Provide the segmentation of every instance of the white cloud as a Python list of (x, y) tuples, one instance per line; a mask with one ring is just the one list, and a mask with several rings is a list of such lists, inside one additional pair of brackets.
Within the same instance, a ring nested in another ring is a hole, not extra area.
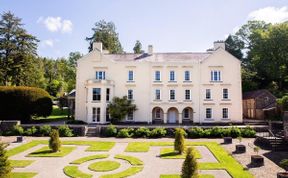
[(248, 20), (260, 20), (264, 21), (268, 23), (279, 23), (284, 22), (288, 20), (288, 8), (285, 6), (280, 8), (274, 7), (267, 7), (253, 11), (248, 15)]
[(63, 19), (63, 21), (61, 17), (48, 17), (44, 19), (43, 17), (39, 17), (37, 21), (37, 23), (41, 23), (44, 24), (47, 29), (52, 32), (57, 32), (59, 31), (63, 33), (68, 33), (72, 32), (73, 23), (69, 20)]
[(42, 45), (40, 46), (44, 48), (48, 47), (53, 48), (55, 44), (56, 43), (60, 41), (57, 39), (49, 39), (41, 41), (40, 45)]

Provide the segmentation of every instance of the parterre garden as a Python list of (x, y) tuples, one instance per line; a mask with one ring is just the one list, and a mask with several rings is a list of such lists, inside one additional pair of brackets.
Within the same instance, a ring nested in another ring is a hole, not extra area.
[[(49, 150), (47, 140), (34, 140), (14, 148), (8, 150), (7, 153), (14, 169), (12, 173), (12, 177), (30, 178), (39, 175), (39, 177), (44, 176), (41, 172), (37, 171), (36, 164), (41, 164), (42, 167), (45, 167), (45, 162), (49, 163), (49, 159), (57, 160), (51, 168), (59, 170), (63, 175), (59, 177), (79, 177), (88, 178), (92, 177), (111, 178), (129, 177), (133, 175), (138, 176), (145, 175), (148, 171), (150, 176), (154, 171), (149, 168), (144, 169), (150, 164), (155, 164), (159, 161), (167, 161), (180, 160), (185, 158), (185, 154), (180, 155), (174, 152), (173, 146), (174, 142), (146, 141), (148, 142), (130, 142), (128, 143), (118, 142), (116, 138), (115, 142), (92, 141), (66, 140), (62, 141), (62, 147), (60, 151), (55, 153)], [(238, 178), (247, 178), (254, 177), (249, 172), (230, 155), (226, 152), (222, 146), (215, 142), (203, 142), (185, 141), (186, 147), (194, 147), (196, 151), (196, 157), (198, 161), (207, 156), (198, 149), (201, 146), (207, 148), (214, 157), (216, 161), (210, 162), (198, 162), (200, 170), (224, 170), (228, 172), (229, 177)], [(172, 171), (167, 175), (167, 171), (163, 174), (156, 171), (154, 177), (169, 178), (180, 177), (181, 171), (178, 172)], [(207, 178), (218, 177), (212, 174), (201, 174), (200, 175), (201, 178)], [(67, 162), (66, 166), (58, 167), (56, 162)], [(146, 157), (151, 157), (150, 163), (146, 159)], [(157, 164), (152, 168), (157, 170)], [(157, 149), (157, 153), (150, 151)], [(81, 152), (80, 148), (85, 149)], [(166, 163), (168, 165), (172, 162)], [(73, 154), (73, 156), (68, 157)]]

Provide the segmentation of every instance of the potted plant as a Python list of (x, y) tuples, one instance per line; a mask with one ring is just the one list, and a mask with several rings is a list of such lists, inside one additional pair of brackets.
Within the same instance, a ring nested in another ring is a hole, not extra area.
[(260, 148), (256, 146), (256, 147), (253, 148), (253, 149), (256, 154), (257, 155), (251, 155), (251, 164), (256, 167), (259, 167), (264, 165), (264, 158), (260, 155), (258, 155)]
[(241, 144), (242, 140), (242, 137), (240, 136), (236, 138), (239, 140), (239, 144), (236, 145), (236, 153), (245, 153), (246, 151), (246, 146), (243, 144)]
[(288, 167), (288, 159), (284, 159), (280, 162), (280, 166), (287, 171), (285, 172), (281, 172), (277, 173), (277, 178), (288, 178), (288, 171), (287, 173)]

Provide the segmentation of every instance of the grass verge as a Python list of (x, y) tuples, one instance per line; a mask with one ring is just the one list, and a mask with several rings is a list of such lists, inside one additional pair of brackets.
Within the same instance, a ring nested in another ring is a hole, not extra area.
[[(160, 178), (181, 178), (181, 176), (177, 174), (171, 174), (167, 175), (160, 175)], [(201, 174), (200, 173), (199, 178), (214, 178), (214, 176), (209, 174)]]
[(108, 151), (114, 147), (115, 143), (116, 142), (110, 142), (94, 141), (62, 141), (62, 144), (65, 145), (86, 145), (90, 146), (85, 150), (88, 151)]
[(150, 147), (150, 146), (149, 142), (132, 142), (128, 143), (128, 146), (126, 147), (125, 152), (148, 152)]
[(74, 150), (76, 149), (76, 147), (68, 146), (63, 146), (59, 149), (61, 150), (57, 152), (52, 152), (48, 146), (46, 146), (42, 148), (27, 155), (27, 157), (63, 157), (69, 154)]
[(11, 164), (12, 167), (15, 168), (24, 168), (30, 165), (35, 161), (33, 160), (9, 160)]
[(69, 164), (81, 164), (88, 161), (98, 159), (103, 159), (109, 157), (109, 154), (96, 154), (98, 155), (93, 155), (85, 157), (83, 157), (72, 162)]
[(94, 177), (90, 174), (83, 173), (83, 172), (79, 170), (77, 166), (68, 166), (64, 167), (64, 173), (68, 176), (72, 178), (91, 178)]
[(119, 178), (126, 177), (137, 174), (139, 172), (143, 170), (143, 167), (131, 167), (121, 172), (113, 174), (109, 174), (100, 176), (100, 178)]
[(37, 175), (37, 173), (31, 172), (12, 172), (11, 174), (11, 178), (32, 178)]
[(138, 165), (143, 165), (143, 162), (139, 159), (135, 157), (131, 156), (124, 155), (118, 154), (117, 156), (116, 154), (114, 158), (119, 159), (125, 160), (129, 162), (130, 164), (135, 166)]
[[(179, 154), (173, 150), (175, 149), (173, 148), (161, 148), (160, 151), (160, 157), (164, 159), (184, 159), (186, 156), (185, 152), (184, 154)], [(196, 159), (200, 159), (202, 157), (200, 153), (197, 149), (194, 149), (195, 153)]]
[(111, 171), (115, 170), (119, 168), (121, 164), (119, 162), (113, 161), (100, 161), (98, 162), (97, 162), (90, 164), (88, 168), (93, 171), (98, 172), (104, 172)]

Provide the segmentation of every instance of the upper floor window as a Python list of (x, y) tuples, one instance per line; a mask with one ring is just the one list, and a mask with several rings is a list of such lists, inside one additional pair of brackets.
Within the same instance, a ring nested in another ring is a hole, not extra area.
[(160, 71), (155, 71), (155, 81), (161, 81), (161, 75)]
[(185, 90), (185, 100), (191, 100), (191, 90)]
[(92, 96), (93, 101), (100, 101), (101, 99), (101, 88), (93, 88), (93, 92), (92, 95), (93, 97)]
[(211, 70), (211, 81), (221, 81), (221, 71), (217, 70), (213, 70), (212, 72)]
[(100, 108), (96, 107), (98, 108), (94, 108), (93, 106), (92, 111), (92, 121), (95, 122), (100, 122)]
[(211, 89), (206, 89), (206, 99), (211, 99)]
[(133, 121), (134, 119), (134, 112), (130, 111), (129, 113), (128, 111), (127, 120), (129, 121)]
[(128, 91), (128, 100), (133, 100), (133, 91), (134, 90), (130, 89)]
[(105, 71), (96, 71), (96, 79), (99, 80), (105, 80), (106, 76), (105, 75)]
[(212, 108), (206, 108), (206, 118), (208, 119), (212, 118)]
[(128, 73), (128, 81), (133, 81), (134, 79), (134, 74), (132, 70), (129, 70)]
[(228, 99), (229, 97), (228, 93), (228, 89), (226, 88), (224, 88), (223, 91), (223, 99)]
[(227, 119), (228, 117), (228, 108), (223, 108), (222, 111), (222, 117), (223, 119)]
[(155, 92), (155, 100), (160, 100), (161, 98), (161, 93), (160, 89), (156, 89)]
[(190, 81), (190, 71), (185, 71), (184, 74), (184, 80), (186, 81)]
[(110, 101), (110, 88), (107, 88), (106, 91), (106, 101)]
[(175, 90), (170, 90), (170, 100), (175, 100)]
[(175, 71), (170, 71), (170, 81), (175, 81)]

